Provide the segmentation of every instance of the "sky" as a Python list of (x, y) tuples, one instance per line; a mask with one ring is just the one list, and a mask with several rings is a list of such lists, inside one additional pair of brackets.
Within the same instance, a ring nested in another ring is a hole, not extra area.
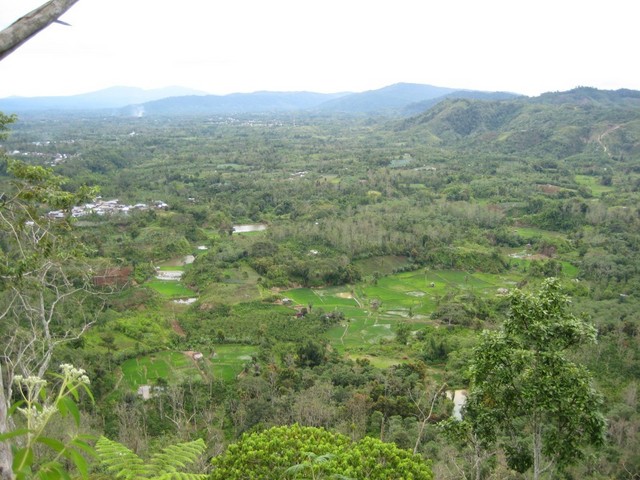
[[(72, 26), (52, 25), (0, 62), (0, 98), (11, 96), (50, 96), (80, 94), (114, 86), (130, 86), (148, 89), (179, 85), (219, 95), (237, 92), (269, 91), (362, 92), (401, 82), (418, 83), (452, 88), (511, 92), (534, 96), (549, 91), (561, 91), (584, 85), (604, 89), (630, 88), (640, 90), (640, 63), (638, 59), (640, 2), (631, 0), (178, 0), (79, 0), (61, 19)], [(2, 29), (46, 0), (0, 0), (0, 27)]]

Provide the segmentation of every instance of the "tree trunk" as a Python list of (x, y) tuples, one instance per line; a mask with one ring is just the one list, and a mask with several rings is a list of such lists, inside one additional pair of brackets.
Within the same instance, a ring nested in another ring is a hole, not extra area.
[(79, 0), (51, 0), (36, 9), (22, 17), (8, 27), (0, 32), (0, 60), (11, 53), (32, 37), (55, 21)]
[(542, 472), (542, 428), (540, 422), (534, 421), (533, 455), (534, 459), (533, 479), (538, 480)]
[(482, 457), (483, 457), (479, 442), (476, 441), (474, 445), (474, 476), (475, 480), (481, 480), (482, 464)]

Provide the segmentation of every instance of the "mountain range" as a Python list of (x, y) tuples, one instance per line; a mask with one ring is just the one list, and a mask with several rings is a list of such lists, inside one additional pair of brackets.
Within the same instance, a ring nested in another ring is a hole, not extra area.
[(191, 95), (206, 95), (205, 92), (178, 86), (167, 87), (159, 89), (146, 90), (134, 87), (115, 86), (98, 91), (68, 96), (18, 97), (9, 97), (0, 99), (0, 110), (7, 112), (18, 112), (57, 110), (82, 110), (105, 109), (115, 109), (134, 104), (140, 104), (168, 97)]
[(421, 84), (399, 83), (379, 89), (356, 93), (346, 92), (328, 94), (309, 92), (269, 92), (237, 93), (226, 95), (212, 95), (180, 87), (172, 87), (156, 90), (145, 90), (129, 87), (116, 87), (79, 95), (55, 97), (11, 97), (0, 100), (0, 111), (8, 113), (21, 113), (43, 111), (76, 111), (98, 110), (114, 115), (184, 115), (205, 114), (212, 115), (262, 113), (278, 113), (296, 111), (304, 111), (322, 114), (365, 114), (410, 115), (418, 113), (447, 98), (475, 98), (498, 99), (516, 98), (516, 94), (497, 92), (484, 92), (469, 90), (460, 91), (455, 89)]
[[(379, 89), (356, 93), (273, 92), (267, 91), (221, 95), (212, 95), (180, 87), (150, 90), (127, 87), (115, 87), (91, 93), (62, 97), (7, 98), (0, 100), (0, 111), (8, 113), (56, 112), (91, 111), (114, 116), (145, 116), (275, 114), (291, 112), (322, 115), (370, 115), (374, 114), (406, 119), (400, 129), (420, 131), (447, 143), (463, 139), (467, 146), (475, 137), (479, 142), (496, 141), (494, 147), (507, 153), (515, 148), (536, 147), (543, 137), (563, 152), (574, 151), (570, 145), (581, 144), (581, 138), (592, 134), (588, 124), (601, 123), (601, 131), (607, 130), (607, 125), (624, 125), (629, 119), (629, 110), (633, 110), (632, 116), (635, 120), (640, 101), (640, 92), (626, 89), (611, 91), (585, 87), (580, 87), (564, 92), (549, 92), (534, 98), (511, 93), (462, 90), (421, 84), (399, 83)], [(620, 128), (616, 133), (621, 134), (625, 128)]]

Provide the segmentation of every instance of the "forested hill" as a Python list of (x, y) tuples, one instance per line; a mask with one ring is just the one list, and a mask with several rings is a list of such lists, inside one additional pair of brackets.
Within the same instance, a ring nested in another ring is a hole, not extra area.
[(606, 91), (589, 88), (578, 88), (567, 92), (549, 93), (534, 98), (522, 97), (510, 100), (490, 101), (467, 99), (449, 99), (439, 103), (425, 112), (401, 122), (398, 129), (408, 134), (417, 135), (434, 145), (461, 148), (472, 151), (550, 157), (559, 159), (575, 156), (592, 158), (604, 154), (618, 157), (637, 153), (640, 149), (640, 92), (629, 90)]

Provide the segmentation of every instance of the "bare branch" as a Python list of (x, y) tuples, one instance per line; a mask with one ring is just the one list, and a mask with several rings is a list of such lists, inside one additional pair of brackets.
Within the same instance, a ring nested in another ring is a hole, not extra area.
[(79, 0), (51, 0), (22, 17), (1, 32), (0, 33), (0, 60), (7, 56), (31, 38), (54, 22)]
[(416, 454), (420, 445), (425, 428), (429, 420), (431, 419), (436, 402), (441, 395), (444, 390), (448, 385), (444, 382), (441, 387), (433, 394), (431, 401), (430, 408), (427, 415), (419, 402), (414, 399), (411, 391), (408, 393), (411, 399), (423, 418), (422, 419), (416, 442), (414, 446), (413, 453)]

